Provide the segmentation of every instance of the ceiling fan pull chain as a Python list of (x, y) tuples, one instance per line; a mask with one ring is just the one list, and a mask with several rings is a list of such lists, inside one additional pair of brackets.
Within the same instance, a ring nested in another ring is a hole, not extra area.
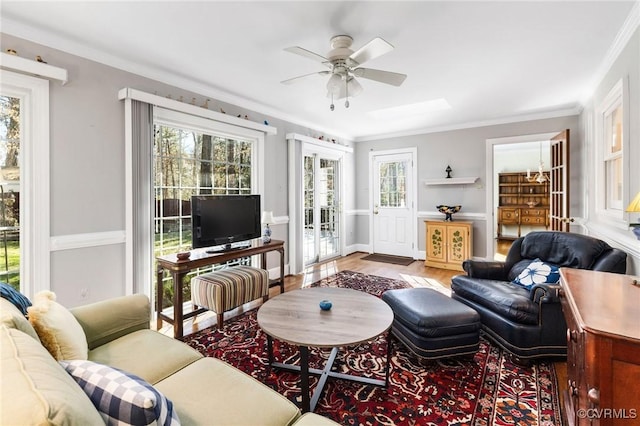
[(345, 77), (345, 96), (346, 94), (345, 108), (349, 108), (348, 91), (348, 72), (347, 75)]
[(330, 111), (334, 111), (335, 108), (333, 98), (333, 92), (331, 92), (331, 100)]

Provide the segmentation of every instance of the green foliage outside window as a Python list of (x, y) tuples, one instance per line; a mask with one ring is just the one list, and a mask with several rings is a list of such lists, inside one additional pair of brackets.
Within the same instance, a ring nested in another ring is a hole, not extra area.
[[(251, 194), (252, 156), (252, 142), (213, 135), (157, 124), (154, 142), (154, 191), (155, 199), (154, 228), (154, 257), (191, 249), (191, 196), (209, 194)], [(163, 288), (163, 307), (170, 306), (173, 298), (173, 285), (169, 277), (165, 277)], [(183, 285), (183, 300), (187, 301), (191, 298), (190, 285)], [(192, 275), (204, 272), (207, 269), (195, 271), (185, 278), (185, 284), (189, 282)]]

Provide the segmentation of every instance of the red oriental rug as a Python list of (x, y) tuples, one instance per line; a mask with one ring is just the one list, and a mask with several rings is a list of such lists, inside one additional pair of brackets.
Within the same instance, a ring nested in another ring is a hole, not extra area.
[[(538, 425), (561, 425), (556, 376), (553, 363), (539, 362), (530, 367), (523, 367), (512, 363), (499, 348), (482, 337), (479, 352), (473, 357), (445, 359), (423, 363), (416, 359), (399, 342), (394, 341), (391, 362), (390, 384), (389, 389), (330, 378), (314, 412), (346, 425)], [(223, 331), (209, 328), (184, 338), (185, 342), (205, 355), (222, 359), (266, 384), (296, 403), (301, 402), (297, 374), (270, 368), (267, 361), (266, 338), (256, 323), (256, 309), (227, 321)], [(333, 368), (338, 371), (383, 379), (386, 359), (386, 338), (382, 336), (373, 341), (340, 351)], [(404, 281), (347, 271), (343, 271), (311, 285), (353, 288), (379, 296), (387, 289), (410, 287)], [(296, 347), (274, 341), (275, 360), (287, 363), (296, 363), (299, 354)], [(310, 354), (310, 368), (321, 368), (328, 357), (330, 350), (311, 349)], [(313, 376), (310, 380), (312, 392), (318, 380)]]

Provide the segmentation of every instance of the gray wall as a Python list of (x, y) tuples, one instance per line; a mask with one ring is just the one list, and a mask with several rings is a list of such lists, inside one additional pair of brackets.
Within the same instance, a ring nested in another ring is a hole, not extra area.
[[(578, 133), (578, 116), (564, 117), (433, 133), (359, 142), (355, 143), (356, 163), (356, 209), (367, 209), (369, 201), (369, 152), (406, 147), (417, 147), (418, 195), (418, 251), (425, 252), (425, 218), (437, 212), (435, 206), (439, 204), (462, 205), (462, 211), (455, 216), (459, 219), (474, 221), (474, 232), (473, 257), (486, 257), (486, 220), (491, 220), (486, 211), (492, 211), (491, 206), (487, 210), (486, 201), (486, 176), (486, 139), (544, 133), (559, 132), (565, 129), (571, 129), (571, 154), (578, 154), (582, 149)], [(445, 178), (447, 164), (453, 169), (452, 177), (480, 177), (476, 184), (443, 186), (424, 186), (424, 179)], [(359, 244), (371, 244), (367, 217), (358, 215)], [(581, 187), (571, 188), (571, 196), (572, 200), (581, 199)], [(580, 170), (580, 166), (572, 164), (580, 159), (580, 155), (571, 155), (572, 171)], [(572, 173), (572, 177), (579, 178)]]
[[(87, 234), (123, 231), (125, 227), (125, 200), (124, 103), (118, 100), (118, 91), (126, 86), (162, 96), (170, 95), (174, 99), (184, 98), (188, 102), (195, 96), (199, 105), (207, 98), (163, 83), (2, 33), (0, 44), (2, 51), (11, 48), (17, 50), (20, 56), (29, 58), (40, 55), (51, 64), (68, 70), (70, 82), (63, 87), (58, 81), (50, 84), (50, 157), (51, 237), (87, 236)], [(55, 251), (51, 255), (51, 290), (56, 292), (59, 301), (68, 307), (124, 294), (124, 243)], [(212, 111), (222, 108), (230, 115), (247, 114), (251, 120), (262, 123), (265, 119), (278, 130), (277, 135), (267, 135), (265, 142), (265, 190), (263, 198), (265, 210), (273, 210), (274, 216), (282, 218), (284, 223), (273, 225), (273, 238), (288, 241), (287, 145), (285, 135), (291, 132), (314, 136), (322, 134), (311, 129), (212, 99), (209, 104)], [(277, 258), (269, 256), (269, 267), (276, 267)], [(345, 209), (353, 208), (352, 198), (345, 201)], [(324, 134), (328, 138), (336, 136)]]

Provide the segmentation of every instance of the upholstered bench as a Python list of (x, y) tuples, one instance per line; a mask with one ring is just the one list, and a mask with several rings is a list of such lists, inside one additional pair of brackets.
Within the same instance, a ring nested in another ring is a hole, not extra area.
[(451, 356), (473, 354), (479, 349), (480, 317), (476, 311), (461, 303), (447, 296), (432, 289), (422, 288), (387, 290), (381, 298), (393, 309), (394, 319), (392, 326), (392, 333), (399, 340), (413, 353), (422, 359), (434, 359)]
[(222, 330), (224, 319), (224, 313), (244, 304), (260, 298), (264, 301), (268, 300), (269, 294), (269, 276), (268, 271), (250, 266), (234, 266), (229, 268), (196, 276), (191, 281), (191, 296), (194, 307), (203, 307), (217, 313), (217, 327)]

